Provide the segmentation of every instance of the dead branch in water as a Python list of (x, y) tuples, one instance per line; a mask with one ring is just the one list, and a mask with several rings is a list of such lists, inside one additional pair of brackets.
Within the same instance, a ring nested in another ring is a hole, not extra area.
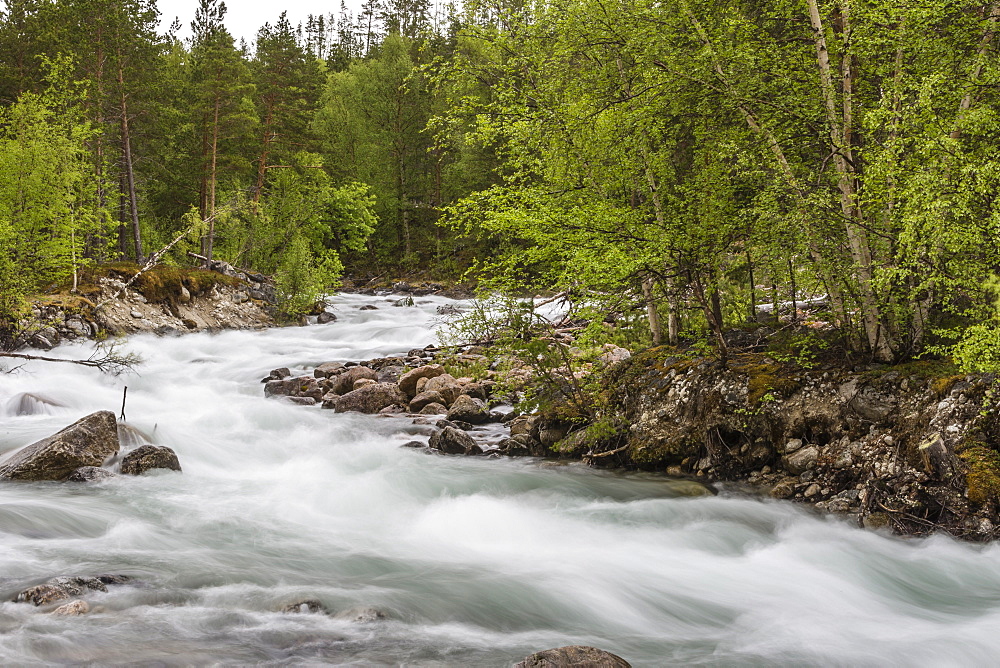
[[(103, 372), (113, 375), (119, 375), (128, 371), (132, 371), (135, 366), (141, 363), (142, 359), (136, 353), (122, 353), (118, 351), (119, 343), (115, 343), (98, 345), (92, 355), (85, 359), (77, 359), (55, 358), (38, 355), (8, 352), (0, 352), (0, 358), (10, 358), (29, 361), (41, 361), (73, 364), (98, 369)], [(9, 373), (21, 367), (15, 367), (15, 369), (6, 371)]]

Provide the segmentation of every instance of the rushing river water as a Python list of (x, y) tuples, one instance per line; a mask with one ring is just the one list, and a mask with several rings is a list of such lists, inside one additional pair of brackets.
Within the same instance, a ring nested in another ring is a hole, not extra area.
[[(900, 666), (995, 665), (1000, 646), (1000, 551), (941, 539), (906, 541), (864, 531), (786, 504), (731, 495), (684, 497), (667, 481), (539, 462), (434, 456), (399, 446), (417, 437), (408, 420), (346, 414), (264, 398), (260, 378), (277, 366), (305, 372), (322, 361), (360, 359), (397, 353), (432, 342), (437, 298), (418, 300), (417, 308), (395, 308), (376, 298), (340, 295), (333, 302), (340, 321), (329, 325), (171, 338), (133, 337), (128, 346), (146, 359), (136, 374), (115, 378), (75, 366), (34, 363), (0, 379), (0, 452), (35, 441), (98, 409), (118, 410), (126, 383), (129, 423), (177, 452), (184, 470), (118, 478), (97, 484), (1, 484), (0, 489), (0, 596), (9, 601), (17, 591), (55, 576), (118, 573), (134, 576), (134, 583), (88, 597), (95, 610), (83, 617), (55, 617), (28, 604), (0, 603), (0, 662), (6, 665), (66, 663), (184, 665), (192, 664), (506, 666), (537, 650), (569, 644), (593, 645), (620, 654), (636, 666), (701, 665), (788, 665)], [(326, 615), (277, 613), (285, 603), (310, 598), (321, 600), (332, 612), (373, 605), (389, 614), (385, 622), (359, 623)], [(18, 417), (11, 403), (28, 391), (65, 405)], [(85, 347), (69, 345), (53, 354), (79, 357)], [(359, 305), (375, 302), (380, 309), (360, 312)]]

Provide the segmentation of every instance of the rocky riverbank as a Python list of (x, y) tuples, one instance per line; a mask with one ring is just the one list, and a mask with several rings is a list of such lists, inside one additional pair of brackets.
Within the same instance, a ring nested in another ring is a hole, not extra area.
[[(810, 505), (819, 511), (840, 514), (866, 528), (887, 528), (906, 536), (943, 532), (969, 540), (992, 540), (1000, 535), (997, 501), (1000, 494), (996, 377), (942, 375), (942, 366), (931, 361), (857, 371), (832, 367), (808, 370), (777, 362), (759, 353), (738, 353), (727, 366), (667, 349), (652, 349), (632, 357), (620, 349), (608, 353), (609, 364), (597, 369), (606, 394), (591, 423), (545, 415), (489, 410), (511, 398), (495, 396), (499, 388), (511, 386), (496, 370), (499, 365), (479, 348), (465, 348), (440, 357), (435, 349), (413, 350), (406, 357), (374, 359), (360, 364), (333, 362), (318, 366), (312, 376), (293, 378), (282, 368), (265, 378), (265, 394), (330, 409), (406, 416), (433, 429), (428, 447), (446, 454), (543, 457), (581, 459), (594, 466), (648, 470), (702, 482), (735, 483), (748, 492)], [(445, 368), (477, 368), (482, 379), (453, 376)]]
[(223, 262), (215, 262), (211, 270), (156, 267), (135, 277), (139, 267), (125, 264), (113, 265), (92, 270), (75, 292), (67, 291), (41, 296), (34, 301), (30, 316), (20, 323), (17, 336), (4, 347), (14, 350), (26, 346), (46, 351), (63, 341), (81, 338), (101, 338), (139, 333), (170, 335), (199, 331), (214, 331), (226, 329), (257, 329), (273, 326), (274, 289), (269, 279), (261, 275), (240, 271)]

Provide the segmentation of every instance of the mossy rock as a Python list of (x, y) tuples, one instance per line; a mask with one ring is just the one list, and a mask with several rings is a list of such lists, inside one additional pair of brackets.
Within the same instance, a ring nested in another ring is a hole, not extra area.
[(1000, 454), (983, 443), (972, 442), (963, 446), (958, 456), (967, 466), (966, 477), (967, 495), (970, 501), (977, 505), (983, 505), (988, 502), (1000, 499)]

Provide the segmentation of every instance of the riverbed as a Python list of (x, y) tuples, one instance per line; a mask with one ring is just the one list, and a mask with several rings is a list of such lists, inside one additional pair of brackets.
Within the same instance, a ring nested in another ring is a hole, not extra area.
[[(905, 666), (992, 665), (1000, 649), (1000, 553), (996, 547), (964, 544), (945, 538), (905, 540), (869, 531), (794, 506), (725, 490), (717, 496), (686, 496), (686, 488), (654, 476), (618, 474), (530, 459), (493, 459), (437, 456), (401, 445), (428, 436), (404, 418), (346, 414), (264, 398), (260, 379), (275, 367), (306, 373), (321, 362), (358, 360), (401, 353), (434, 342), (444, 298), (418, 298), (416, 307), (393, 307), (393, 299), (341, 294), (330, 301), (338, 321), (325, 325), (161, 338), (135, 335), (127, 346), (145, 360), (132, 374), (114, 377), (76, 366), (34, 362), (0, 378), (0, 452), (29, 444), (98, 409), (119, 412), (125, 385), (127, 422), (150, 440), (176, 450), (184, 473), (161, 472), (92, 484), (0, 483), (0, 597), (9, 601), (19, 590), (59, 575), (129, 574), (133, 582), (87, 598), (94, 611), (82, 617), (56, 617), (25, 603), (0, 603), (0, 662), (21, 665), (63, 663), (187, 665), (218, 664), (305, 665), (508, 666), (534, 651), (570, 644), (592, 645), (619, 654), (634, 665)], [(365, 624), (331, 615), (281, 613), (284, 604), (316, 598), (333, 613), (374, 606), (387, 618)], [(58, 357), (87, 356), (89, 346), (71, 343), (51, 352)], [(23, 393), (35, 393), (34, 414), (16, 415)]]

